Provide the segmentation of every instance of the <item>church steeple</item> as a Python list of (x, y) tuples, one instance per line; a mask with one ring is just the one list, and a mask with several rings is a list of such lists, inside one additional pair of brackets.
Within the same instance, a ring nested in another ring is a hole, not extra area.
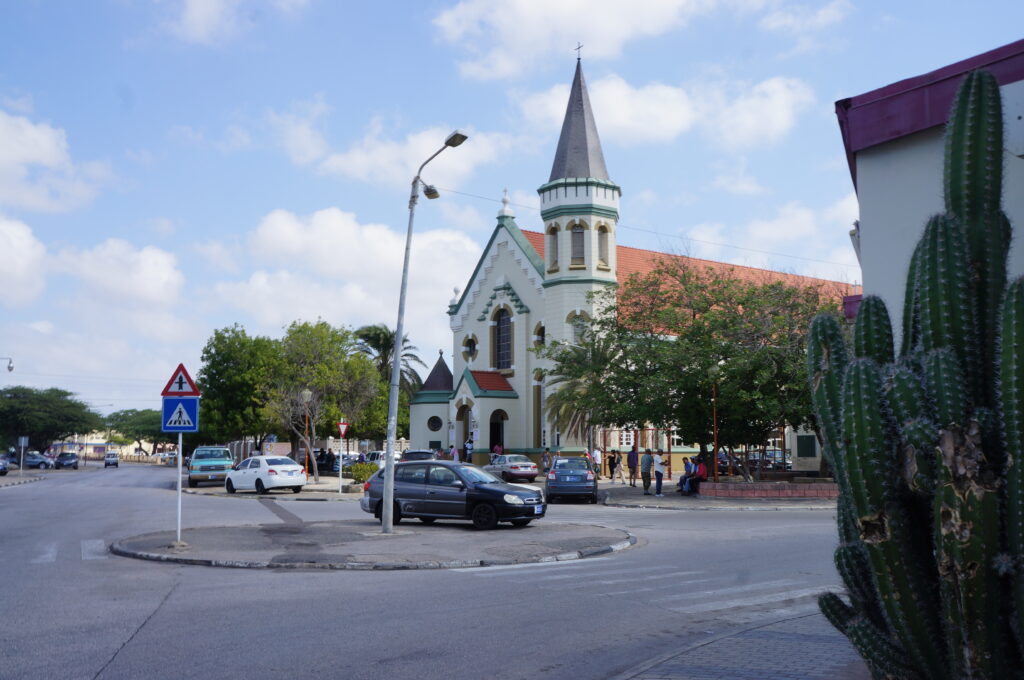
[(578, 60), (549, 182), (565, 178), (592, 178), (609, 180), (597, 129), (594, 119), (580, 61)]

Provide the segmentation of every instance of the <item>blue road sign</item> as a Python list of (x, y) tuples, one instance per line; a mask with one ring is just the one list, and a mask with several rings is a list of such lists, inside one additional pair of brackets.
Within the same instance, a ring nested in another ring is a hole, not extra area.
[(199, 397), (164, 397), (162, 413), (162, 432), (197, 432), (199, 427)]

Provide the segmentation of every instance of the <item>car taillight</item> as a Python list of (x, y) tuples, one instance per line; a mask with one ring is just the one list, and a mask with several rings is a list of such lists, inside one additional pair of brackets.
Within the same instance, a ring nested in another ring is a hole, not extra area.
[(548, 479), (553, 480), (555, 480), (556, 479), (556, 475), (554, 471), (550, 471), (548, 474)]
[(589, 471), (587, 473), (587, 479), (588, 481), (592, 481), (594, 480), (594, 476), (593, 472)]
[(274, 469), (268, 469), (268, 474), (270, 475), (274, 475), (276, 476), (278, 474), (276, 470)]
[(363, 488), (364, 493), (368, 491), (370, 486), (370, 482), (369, 480), (364, 483)]

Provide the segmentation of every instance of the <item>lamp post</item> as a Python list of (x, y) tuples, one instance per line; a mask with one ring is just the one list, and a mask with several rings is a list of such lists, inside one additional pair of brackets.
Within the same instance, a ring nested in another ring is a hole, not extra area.
[(308, 477), (309, 469), (310, 444), (309, 437), (309, 406), (312, 396), (312, 392), (307, 388), (300, 391), (300, 397), (304, 406), (305, 424), (305, 456), (304, 460), (306, 477)]
[(712, 457), (713, 477), (715, 482), (719, 482), (718, 459), (719, 444), (717, 418), (717, 386), (720, 379), (722, 368), (725, 364), (725, 360), (721, 360), (716, 364), (709, 368), (708, 373), (713, 382), (712, 384), (713, 390), (712, 402), (713, 412), (713, 443), (714, 449)]
[(389, 399), (385, 469), (382, 516), (382, 533), (389, 534), (393, 531), (394, 477), (394, 452), (397, 433), (397, 417), (401, 369), (401, 354), (404, 329), (404, 315), (415, 207), (421, 185), (425, 196), (429, 199), (439, 198), (438, 189), (424, 183), (420, 177), (425, 166), (448, 147), (457, 147), (467, 139), (467, 135), (456, 129), (446, 138), (443, 146), (423, 162), (411, 183), (411, 190), (409, 202), (409, 215), (399, 300), (398, 315), (392, 357), (392, 372)]

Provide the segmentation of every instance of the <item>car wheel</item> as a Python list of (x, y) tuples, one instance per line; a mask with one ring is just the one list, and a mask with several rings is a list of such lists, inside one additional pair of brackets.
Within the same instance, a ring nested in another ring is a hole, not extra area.
[(41, 463), (38, 465), (38, 469), (42, 470), (47, 468), (45, 467), (47, 467), (45, 463)]
[(535, 481), (535, 477), (529, 477), (527, 481), (531, 483), (533, 483)]
[(258, 495), (263, 495), (267, 494), (267, 490), (262, 481), (263, 480), (257, 480), (255, 486), (256, 491)]
[(225, 489), (228, 494), (233, 494), (236, 490), (231, 480), (229, 478), (225, 484)]
[(427, 524), (433, 524), (436, 518), (430, 517), (420, 517), (419, 519), (422, 523)]
[(591, 504), (597, 504), (598, 502), (598, 498), (597, 494), (594, 494), (590, 496), (589, 501)]
[(298, 494), (302, 491), (302, 487), (300, 486), (295, 486), (297, 487), (292, 487), (292, 489), (293, 493)]
[(7, 470), (0, 470), (0, 476), (6, 476), (8, 472)]
[(497, 526), (498, 520), (498, 515), (494, 506), (488, 503), (481, 503), (474, 507), (472, 514), (472, 520), (474, 528), (480, 530), (490, 530)]
[(77, 470), (78, 469), (79, 469), (78, 463), (77, 465), (76, 463), (73, 467), (73, 469)]
[(189, 479), (188, 482), (188, 486), (191, 488), (196, 488), (198, 484), (199, 483), (195, 480)]
[(520, 519), (518, 520), (512, 520), (511, 524), (515, 527), (525, 527), (533, 520), (529, 519)]

